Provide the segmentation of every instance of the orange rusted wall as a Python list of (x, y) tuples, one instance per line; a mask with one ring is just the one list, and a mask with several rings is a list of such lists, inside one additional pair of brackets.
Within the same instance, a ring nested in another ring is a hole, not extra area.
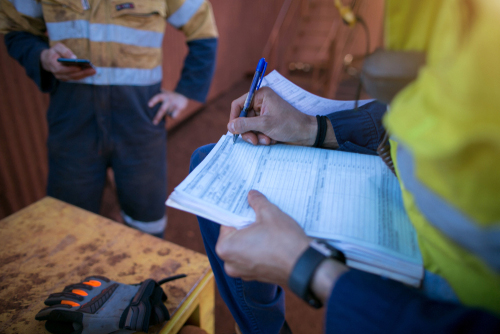
[(18, 63), (8, 56), (4, 44), (2, 35), (0, 53), (0, 192), (0, 217), (7, 215), (43, 197), (45, 193), (45, 181), (47, 173), (47, 162), (45, 141), (47, 136), (47, 127), (45, 119), (45, 110), (48, 104), (48, 96), (40, 93), (34, 83), (25, 74), (24, 70)]
[[(46, 149), (47, 127), (45, 117), (49, 99), (48, 94), (41, 94), (34, 83), (27, 77), (23, 68), (7, 54), (2, 35), (0, 41), (0, 219), (32, 203), (45, 195), (46, 179), (48, 170)], [(216, 72), (209, 95), (209, 99), (222, 93), (243, 77), (244, 73), (255, 66), (261, 54), (283, 0), (273, 1), (265, 0), (235, 1), (211, 0), (220, 36)], [(164, 88), (173, 89), (177, 83), (187, 50), (182, 33), (168, 26), (163, 43), (164, 57)], [(192, 113), (198, 105), (194, 104), (188, 110)], [(174, 126), (179, 122), (171, 122), (168, 127)]]

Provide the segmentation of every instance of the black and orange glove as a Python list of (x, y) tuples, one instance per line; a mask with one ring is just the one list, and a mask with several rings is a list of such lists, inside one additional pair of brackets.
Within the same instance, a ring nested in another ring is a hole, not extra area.
[(48, 307), (43, 309), (36, 315), (35, 319), (40, 321), (47, 320), (45, 327), (50, 333), (65, 334), (104, 334), (116, 332), (123, 333), (132, 333), (138, 331), (148, 332), (149, 326), (164, 322), (170, 319), (170, 315), (164, 304), (167, 298), (160, 285), (166, 282), (179, 278), (185, 277), (185, 275), (178, 275), (157, 282), (149, 278), (140, 284), (130, 285), (116, 282), (102, 276), (95, 276), (87, 277), (83, 282), (66, 286), (62, 292), (49, 295), (45, 302)]

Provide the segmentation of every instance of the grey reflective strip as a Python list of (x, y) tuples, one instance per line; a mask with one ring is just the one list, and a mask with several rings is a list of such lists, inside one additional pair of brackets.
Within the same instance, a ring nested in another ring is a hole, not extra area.
[(425, 269), (424, 278), (420, 290), (428, 297), (435, 300), (456, 303), (454, 304), (459, 304), (460, 302), (456, 294), (451, 286), (447, 281), (447, 280), (440, 276)]
[(411, 192), (415, 200), (417, 207), (430, 223), (451, 239), (480, 258), (496, 271), (500, 273), (500, 227), (496, 226), (492, 227), (482, 227), (430, 190), (417, 179), (414, 172), (414, 165), (413, 158), (410, 152), (403, 148), (403, 144), (398, 144), (397, 160), (398, 172), (407, 190)]
[(70, 82), (97, 85), (120, 85), (143, 86), (159, 83), (162, 79), (162, 67), (160, 66), (151, 69), (121, 68), (100, 67), (96, 67), (97, 74), (80, 80), (71, 81)]
[(34, 18), (43, 18), (42, 6), (41, 3), (37, 2), (34, 0), (9, 0), (14, 6), (18, 12), (26, 16), (28, 16)]
[(110, 24), (100, 24), (90, 23), (85, 20), (75, 20), (69, 21), (50, 23), (46, 23), (47, 28), (49, 35), (50, 41), (58, 41), (67, 39), (84, 38), (94, 42), (112, 42), (143, 47), (161, 48), (164, 33), (136, 29), (118, 25)]
[(127, 225), (135, 228), (143, 232), (151, 234), (156, 234), (164, 232), (167, 225), (167, 217), (165, 216), (160, 219), (156, 221), (148, 222), (144, 222), (138, 221), (133, 219), (122, 211), (120, 211)]
[(89, 38), (89, 22), (85, 20), (75, 20), (73, 21), (56, 22), (50, 23), (46, 23), (48, 34), (51, 41), (57, 41), (74, 38)]
[(199, 8), (205, 0), (186, 0), (176, 12), (169, 16), (167, 20), (170, 24), (176, 28), (180, 28), (185, 25), (198, 10)]

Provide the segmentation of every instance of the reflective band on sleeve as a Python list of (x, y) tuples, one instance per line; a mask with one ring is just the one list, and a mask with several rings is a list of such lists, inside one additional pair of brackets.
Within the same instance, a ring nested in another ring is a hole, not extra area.
[(455, 292), (447, 280), (440, 276), (425, 269), (424, 276), (420, 290), (423, 293), (428, 297), (432, 299), (442, 301), (456, 303), (460, 303), (459, 299)]
[(162, 66), (158, 66), (152, 69), (121, 68), (101, 67), (96, 67), (97, 74), (80, 80), (71, 81), (69, 82), (97, 85), (120, 85), (143, 86), (152, 85), (158, 83), (162, 80)]
[(410, 152), (403, 148), (403, 144), (399, 143), (397, 153), (397, 162), (399, 175), (408, 191), (410, 191), (420, 212), (424, 215), (429, 222), (452, 240), (467, 249), (487, 263), (493, 269), (500, 273), (500, 228), (496, 226), (492, 227), (481, 227), (468, 217), (430, 190), (415, 177), (413, 157)]
[(38, 2), (34, 0), (9, 0), (14, 6), (18, 12), (26, 16), (28, 16), (34, 18), (43, 18), (42, 5)]
[(162, 45), (163, 33), (153, 31), (141, 30), (113, 24), (104, 24), (90, 23), (85, 20), (70, 21), (46, 23), (50, 41), (58, 41), (68, 39), (86, 38), (94, 42), (112, 42), (143, 47), (147, 47), (160, 48)]
[(128, 225), (148, 234), (156, 234), (164, 232), (167, 224), (167, 217), (165, 216), (160, 219), (156, 221), (148, 222), (144, 222), (138, 221), (133, 219), (122, 211), (121, 213), (127, 225)]
[(198, 10), (204, 1), (205, 0), (186, 0), (176, 12), (169, 16), (167, 20), (170, 24), (176, 28), (180, 28), (185, 25)]

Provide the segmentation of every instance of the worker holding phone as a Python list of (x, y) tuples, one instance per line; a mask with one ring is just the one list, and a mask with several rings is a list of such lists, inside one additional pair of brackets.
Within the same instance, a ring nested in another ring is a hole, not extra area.
[[(166, 138), (165, 115), (175, 118), (186, 108), (189, 99), (200, 102), (205, 101), (214, 71), (218, 34), (209, 0), (161, 0), (157, 1), (133, 0), (128, 1), (62, 0), (0, 0), (0, 33), (6, 33), (5, 40), (9, 54), (24, 66), (28, 75), (36, 82), (42, 91), (52, 93), (47, 117), (49, 127), (48, 148), (49, 160), (48, 195), (96, 213), (100, 211), (101, 200), (108, 167), (113, 168), (119, 202), (125, 223), (144, 232), (162, 237), (167, 223), (164, 203), (166, 199)], [(162, 41), (167, 22), (184, 33), (189, 51), (186, 57), (179, 81), (174, 91), (162, 90)]]

